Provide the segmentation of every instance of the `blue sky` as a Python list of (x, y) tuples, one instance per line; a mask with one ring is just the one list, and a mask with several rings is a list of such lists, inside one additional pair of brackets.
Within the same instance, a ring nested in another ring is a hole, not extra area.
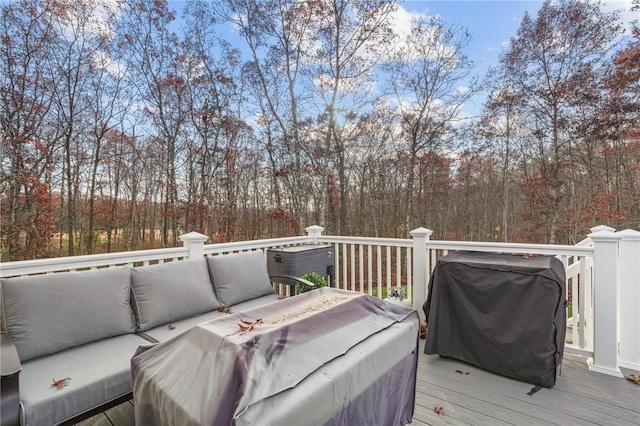
[[(409, 12), (422, 14), (430, 16), (437, 15), (441, 16), (447, 25), (464, 27), (471, 32), (472, 38), (468, 53), (475, 66), (475, 74), (482, 78), (490, 67), (498, 65), (501, 52), (506, 49), (511, 38), (515, 36), (526, 11), (535, 19), (538, 11), (543, 4), (544, 0), (433, 0), (429, 1), (421, 0), (406, 0), (401, 2), (401, 6)], [(640, 19), (640, 12), (631, 13), (632, 0), (605, 0), (604, 5), (604, 11), (610, 11), (617, 9), (625, 10), (620, 16), (629, 29), (631, 20)], [(473, 116), (479, 114), (485, 99), (484, 94), (477, 94), (464, 108), (465, 112)]]
[[(477, 75), (483, 77), (488, 68), (498, 64), (500, 53), (507, 48), (510, 38), (516, 34), (525, 12), (527, 11), (534, 19), (544, 0), (400, 0), (400, 6), (410, 13), (418, 13), (430, 16), (439, 14), (447, 25), (460, 26), (470, 31), (472, 35), (472, 40), (468, 52), (475, 65)], [(626, 11), (622, 16), (623, 20), (627, 23), (640, 18), (640, 13), (630, 13), (633, 0), (604, 0), (605, 10), (622, 9)], [(476, 105), (468, 105), (467, 111), (475, 115), (481, 106), (482, 100), (480, 96), (475, 99)], [(179, 17), (185, 2), (178, 0), (169, 0), (170, 7), (177, 9)]]
[[(429, 15), (439, 15), (443, 17), (445, 22), (451, 25), (460, 25), (468, 29), (473, 37), (469, 52), (479, 71), (485, 71), (489, 66), (498, 64), (499, 56), (502, 49), (506, 48), (510, 38), (516, 34), (523, 16), (527, 11), (534, 19), (544, 1), (512, 0), (438, 0), (434, 1), (412, 0), (405, 0), (401, 5), (408, 11), (420, 12)], [(629, 10), (632, 4), (632, 0), (605, 1), (605, 10), (622, 9), (626, 11), (622, 16), (623, 20), (627, 23), (634, 19), (640, 19), (640, 13), (632, 14)]]
[(469, 53), (479, 70), (486, 70), (489, 66), (498, 64), (499, 54), (511, 37), (515, 35), (525, 12), (535, 16), (543, 1), (501, 1), (471, 0), (413, 1), (409, 0), (403, 3), (403, 7), (409, 11), (421, 12), (427, 15), (440, 15), (448, 25), (463, 26), (472, 33), (472, 40)]
[[(497, 65), (500, 52), (506, 45), (511, 37), (515, 35), (525, 12), (529, 12), (534, 18), (542, 4), (543, 0), (400, 0), (400, 6), (410, 12), (416, 12), (428, 15), (441, 15), (447, 24), (463, 26), (469, 30), (473, 37), (470, 53), (479, 70), (485, 70), (491, 65)], [(633, 19), (640, 19), (640, 12), (633, 16), (629, 11), (633, 0), (604, 0), (605, 8), (609, 10), (616, 9), (624, 9), (628, 11), (623, 15), (624, 21), (629, 22)], [(168, 0), (171, 8), (177, 9), (179, 17), (185, 2), (181, 0)]]

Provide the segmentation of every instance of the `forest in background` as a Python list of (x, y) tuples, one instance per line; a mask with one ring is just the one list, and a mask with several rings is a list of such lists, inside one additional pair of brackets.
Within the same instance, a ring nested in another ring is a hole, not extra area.
[[(14, 0), (0, 5), (0, 112), (2, 164), (0, 201), (2, 261), (179, 245), (177, 236), (190, 230), (206, 234), (215, 242), (298, 235), (310, 224), (324, 225), (327, 234), (406, 238), (419, 225), (432, 229), (437, 239), (575, 244), (596, 224), (640, 230), (640, 28), (625, 32), (617, 12), (606, 12), (598, 1), (546, 1), (535, 16), (525, 14), (495, 67), (485, 76), (477, 76), (469, 54), (470, 33), (437, 17), (417, 16), (405, 35), (396, 33), (393, 20), (399, 3), (387, 0), (188, 0), (176, 17), (164, 0)], [(480, 93), (486, 97), (479, 117), (466, 116), (464, 105)], [(233, 48), (220, 28), (231, 23), (243, 49)]]

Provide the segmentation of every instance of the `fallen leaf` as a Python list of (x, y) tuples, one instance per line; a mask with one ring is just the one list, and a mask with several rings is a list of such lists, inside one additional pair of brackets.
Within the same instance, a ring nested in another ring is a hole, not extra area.
[(456, 373), (463, 375), (469, 375), (470, 373), (470, 371), (464, 371), (457, 369), (456, 368)]
[(445, 415), (445, 411), (443, 407), (441, 406), (434, 406), (433, 410), (434, 412), (435, 413), (439, 415)]
[(52, 386), (54, 386), (59, 389), (61, 389), (66, 386), (71, 379), (70, 377), (66, 377), (61, 379), (56, 380), (55, 378), (51, 380), (53, 381)]
[(240, 319), (238, 323), (238, 327), (240, 328), (241, 334), (245, 334), (253, 330), (255, 326), (262, 323), (262, 320), (263, 319), (259, 318), (254, 321), (249, 321), (244, 319)]
[(219, 312), (226, 313), (230, 313), (230, 308), (226, 306), (222, 306), (222, 305), (217, 308), (218, 313)]
[(424, 322), (423, 321), (420, 325), (420, 329), (419, 334), (420, 339), (426, 339), (427, 329), (427, 324)]
[(176, 328), (176, 326), (172, 324), (169, 324), (168, 327), (169, 330), (175, 330)]
[(637, 385), (640, 385), (640, 375), (636, 374), (631, 374), (627, 376), (624, 377), (628, 380), (633, 383)]

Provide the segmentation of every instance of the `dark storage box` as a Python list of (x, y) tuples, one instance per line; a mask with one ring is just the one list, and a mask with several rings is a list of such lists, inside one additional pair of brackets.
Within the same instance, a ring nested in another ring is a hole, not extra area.
[(470, 252), (456, 252), (441, 258), (437, 263), (430, 280), (428, 297), (423, 307), (428, 324), (425, 353), (454, 358), (496, 373), (544, 387), (552, 387), (555, 383), (557, 370), (562, 360), (566, 328), (565, 268), (561, 261), (553, 256), (527, 256)]
[(279, 248), (268, 249), (267, 254), (267, 262), (269, 275), (290, 275), (298, 277), (302, 277), (304, 274), (314, 272), (324, 277), (330, 276), (332, 283), (334, 264), (334, 250), (332, 245), (314, 245), (309, 244)]

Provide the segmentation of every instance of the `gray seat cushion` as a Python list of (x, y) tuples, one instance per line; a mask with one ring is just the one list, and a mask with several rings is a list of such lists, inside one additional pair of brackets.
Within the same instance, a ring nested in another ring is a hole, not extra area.
[(187, 331), (199, 323), (209, 321), (220, 317), (226, 314), (216, 310), (178, 321), (154, 328), (144, 332), (145, 334), (159, 342), (165, 341), (186, 331)]
[(41, 356), (53, 353), (90, 342), (135, 331), (135, 325), (130, 304), (130, 273), (128, 268), (111, 268), (93, 271), (71, 272), (13, 278), (2, 280), (2, 298), (5, 327), (13, 339), (22, 362)]
[(275, 294), (270, 294), (239, 303), (230, 307), (230, 312), (233, 313), (241, 312), (250, 309), (280, 300), (280, 296), (274, 293)]
[(215, 296), (205, 258), (191, 260), (177, 261), (156, 265), (132, 268), (132, 287), (139, 330), (144, 331), (205, 312), (209, 312), (218, 309), (219, 303)]
[[(132, 384), (130, 365), (131, 359), (140, 345), (146, 345), (150, 343), (136, 334), (127, 334), (80, 346), (45, 357), (39, 358), (23, 363), (20, 375), (20, 395), (23, 407), (25, 425), (34, 425), (57, 424), (131, 392)], [(52, 379), (58, 380), (65, 377), (71, 378), (62, 390), (52, 386)]]
[(273, 293), (274, 291), (270, 281), (263, 253), (261, 250), (231, 254), (207, 257), (212, 279), (218, 299), (225, 306), (230, 306), (265, 295)]

